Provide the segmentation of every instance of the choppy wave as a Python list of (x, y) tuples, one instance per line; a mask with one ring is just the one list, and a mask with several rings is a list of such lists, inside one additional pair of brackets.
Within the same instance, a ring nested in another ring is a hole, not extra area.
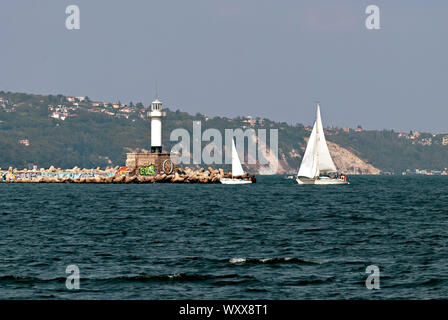
[(109, 280), (145, 282), (154, 282), (162, 281), (160, 282), (171, 281), (179, 281), (190, 282), (215, 280), (240, 278), (241, 276), (237, 274), (211, 275), (213, 274), (197, 274), (177, 273), (172, 274), (165, 274), (155, 275), (141, 274), (133, 276), (122, 276), (104, 280)]
[(289, 281), (284, 283), (284, 285), (291, 286), (301, 286), (312, 285), (323, 284), (335, 281), (336, 277), (335, 276), (325, 277), (320, 277), (312, 276), (307, 279), (302, 279), (294, 281)]
[[(217, 275), (209, 274), (198, 274), (176, 273), (172, 274), (141, 274), (130, 276), (120, 276), (104, 278), (81, 278), (81, 281), (86, 282), (196, 282), (221, 281), (221, 283), (240, 283), (258, 280), (256, 278), (248, 275), (228, 274)], [(65, 282), (66, 278), (61, 277), (49, 279), (44, 279), (30, 276), (12, 275), (7, 275), (3, 276), (0, 276), (0, 283), (6, 282), (17, 283), (40, 283), (61, 282)]]
[(61, 277), (46, 279), (41, 278), (37, 277), (20, 275), (3, 275), (5, 276), (0, 276), (0, 283), (9, 283), (7, 282), (16, 283), (40, 283), (59, 282), (65, 282), (66, 278)]
[(229, 259), (229, 262), (233, 264), (284, 264), (288, 263), (295, 264), (321, 264), (321, 262), (314, 261), (297, 258), (290, 257), (276, 258), (253, 258), (235, 257), (237, 258), (233, 258)]

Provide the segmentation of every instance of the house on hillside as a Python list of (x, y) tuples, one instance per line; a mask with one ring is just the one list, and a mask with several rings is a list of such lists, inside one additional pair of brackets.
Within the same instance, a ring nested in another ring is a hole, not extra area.
[(60, 120), (65, 120), (66, 118), (66, 116), (61, 112), (56, 111), (54, 112), (49, 116), (52, 118)]
[(243, 122), (249, 124), (251, 126), (255, 126), (257, 122), (256, 120), (251, 118), (252, 117), (248, 117), (248, 118), (243, 120)]
[(19, 140), (19, 143), (25, 146), (29, 146), (30, 145), (30, 141), (27, 139), (21, 139), (23, 140)]
[(116, 114), (116, 117), (122, 117), (128, 119), (129, 119), (129, 115), (127, 114)]
[(442, 139), (442, 145), (446, 146), (447, 144), (448, 146), (448, 136), (444, 136)]
[(418, 142), (419, 144), (424, 145), (432, 145), (432, 139), (430, 138), (423, 138), (419, 141)]
[(131, 108), (127, 106), (126, 106), (122, 108), (121, 107), (120, 112), (126, 113), (130, 113), (132, 112), (132, 108)]
[(415, 139), (419, 138), (421, 134), (417, 131), (415, 131), (411, 133), (411, 135), (410, 139), (414, 140)]
[(7, 99), (4, 97), (0, 97), (0, 106), (5, 107), (6, 107), (6, 104), (7, 106), (9, 102), (8, 99)]

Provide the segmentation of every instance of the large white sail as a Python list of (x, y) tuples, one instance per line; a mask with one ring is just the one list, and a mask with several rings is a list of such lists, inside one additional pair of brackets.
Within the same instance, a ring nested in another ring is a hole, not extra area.
[(299, 169), (298, 176), (313, 178), (319, 175), (316, 156), (317, 154), (317, 147), (316, 122), (315, 122), (303, 157), (300, 168)]
[(331, 157), (326, 141), (320, 113), (320, 106), (318, 103), (317, 106), (316, 122), (317, 128), (317, 144), (318, 164), (318, 168), (320, 173), (324, 172), (336, 172), (337, 170)]
[(240, 176), (244, 174), (243, 168), (242, 168), (235, 145), (233, 138), (232, 139), (232, 176)]
[(313, 178), (318, 177), (321, 172), (335, 172), (337, 171), (330, 154), (327, 146), (320, 114), (320, 107), (318, 103), (317, 107), (316, 120), (313, 127), (302, 161), (298, 174), (299, 177)]

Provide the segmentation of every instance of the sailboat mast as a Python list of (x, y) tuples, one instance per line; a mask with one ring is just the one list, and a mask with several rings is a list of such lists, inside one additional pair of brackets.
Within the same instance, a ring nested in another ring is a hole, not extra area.
[(316, 138), (315, 142), (316, 158), (316, 169), (317, 177), (318, 177), (320, 172), (319, 165), (319, 151), (317, 146), (319, 145), (319, 128), (318, 121), (320, 121), (320, 107), (319, 102), (315, 102), (317, 103), (316, 122)]
[[(232, 136), (232, 157), (233, 159), (233, 154), (235, 147), (234, 139)], [(232, 174), (231, 177), (233, 180), (234, 167), (233, 162), (234, 162), (232, 159), (232, 172), (231, 170)]]

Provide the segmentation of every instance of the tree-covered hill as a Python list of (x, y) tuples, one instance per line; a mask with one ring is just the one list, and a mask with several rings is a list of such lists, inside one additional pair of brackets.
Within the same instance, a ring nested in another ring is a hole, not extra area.
[[(112, 165), (124, 165), (127, 151), (150, 148), (150, 122), (146, 115), (146, 111), (141, 103), (130, 103), (126, 106), (120, 103), (100, 103), (92, 101), (88, 98), (75, 99), (61, 95), (40, 95), (4, 92), (0, 90), (0, 168), (12, 167), (23, 168), (33, 165), (47, 168), (51, 165), (62, 168), (81, 167), (91, 168)], [(399, 173), (407, 169), (427, 169), (442, 170), (448, 166), (448, 145), (444, 145), (443, 135), (398, 133), (393, 131), (345, 131), (339, 128), (327, 128), (327, 139), (349, 150), (379, 169)], [(219, 130), (240, 128), (269, 129), (279, 129), (279, 153), (292, 173), (296, 171), (300, 164), (303, 146), (306, 145), (305, 140), (309, 135), (309, 129), (300, 124), (292, 126), (285, 123), (274, 122), (267, 119), (248, 119), (239, 117), (232, 119), (221, 117), (210, 118), (200, 114), (192, 115), (178, 110), (174, 111), (165, 108), (167, 115), (163, 123), (163, 134), (164, 148), (169, 151), (176, 142), (169, 142), (169, 135), (175, 128), (183, 128), (192, 133), (192, 121), (202, 121), (202, 132), (208, 128), (215, 128)], [(294, 155), (293, 149), (300, 155)]]
[(383, 131), (367, 131), (356, 133), (342, 133), (338, 135), (332, 136), (330, 140), (348, 149), (353, 151), (362, 158), (367, 160), (376, 167), (384, 171), (399, 173), (407, 169), (421, 169), (444, 170), (448, 167), (448, 145), (442, 145), (435, 136), (431, 145), (426, 145), (419, 143), (414, 140), (399, 137), (395, 131), (381, 130)]

